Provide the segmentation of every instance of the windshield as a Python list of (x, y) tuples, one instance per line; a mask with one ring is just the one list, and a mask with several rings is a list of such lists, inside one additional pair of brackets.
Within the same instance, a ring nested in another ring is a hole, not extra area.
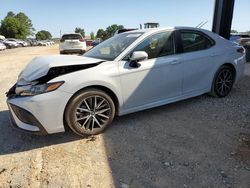
[(101, 43), (84, 54), (83, 56), (88, 57), (107, 60), (109, 61), (112, 61), (117, 57), (130, 45), (139, 37), (144, 33), (140, 32), (130, 32), (128, 33), (124, 33), (116, 35), (113, 37)]

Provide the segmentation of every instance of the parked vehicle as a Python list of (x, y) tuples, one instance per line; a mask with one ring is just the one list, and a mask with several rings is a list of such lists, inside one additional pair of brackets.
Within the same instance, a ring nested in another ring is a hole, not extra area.
[(53, 45), (55, 43), (53, 41), (49, 40), (44, 40), (43, 42), (47, 45), (45, 46)]
[(32, 46), (38, 46), (38, 41), (35, 39), (27, 39), (27, 40), (30, 44)]
[(0, 42), (4, 43), (4, 44), (8, 49), (15, 48), (19, 47), (19, 44), (18, 43), (14, 41), (10, 41), (6, 39), (0, 39)]
[(86, 49), (86, 42), (83, 38), (81, 34), (77, 33), (74, 33), (70, 34), (64, 34), (61, 39), (60, 42), (59, 48), (60, 52), (60, 54), (75, 53), (79, 53), (81, 54), (85, 53)]
[(20, 74), (16, 84), (7, 93), (7, 101), (11, 114), (13, 124), (18, 128), (37, 134), (50, 134), (64, 131), (65, 127), (69, 127), (78, 135), (91, 135), (101, 133), (110, 125), (115, 115), (118, 116), (178, 101), (207, 93), (215, 97), (224, 97), (229, 94), (234, 84), (243, 77), (245, 60), (244, 48), (225, 39), (212, 32), (202, 29), (186, 27), (175, 27), (173, 28), (161, 28), (133, 31), (119, 34), (101, 43), (87, 52), (82, 56), (47, 56), (34, 58)]
[(97, 44), (101, 44), (99, 43), (101, 42), (96, 40), (92, 42), (91, 45), (92, 46), (94, 46), (92, 47), (99, 45)]
[(5, 43), (0, 42), (0, 51), (7, 49), (5, 48), (7, 47), (3, 44)]
[(6, 40), (10, 41), (15, 42), (19, 44), (19, 46), (23, 47), (27, 47), (28, 45), (28, 43), (24, 41), (17, 39), (9, 38)]
[(40, 41), (36, 42), (38, 43), (38, 46), (48, 46), (48, 43), (47, 42), (43, 40), (44, 41)]
[(86, 44), (87, 46), (91, 46), (91, 43), (94, 41), (92, 40), (86, 40)]
[(0, 39), (4, 40), (5, 38), (5, 36), (1, 35), (0, 34)]
[(239, 34), (231, 34), (230, 38), (229, 40), (233, 42), (238, 43), (240, 45), (245, 47), (247, 42), (250, 42), (250, 35), (248, 34), (243, 34), (237, 33)]
[(50, 41), (50, 45), (54, 45), (56, 43), (54, 41), (50, 40), (49, 43)]

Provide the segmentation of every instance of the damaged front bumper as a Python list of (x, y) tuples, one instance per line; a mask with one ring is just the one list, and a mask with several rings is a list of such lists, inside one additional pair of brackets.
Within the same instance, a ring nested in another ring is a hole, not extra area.
[(8, 107), (10, 111), (10, 121), (14, 128), (15, 128), (22, 131), (39, 135), (45, 135), (49, 134), (47, 132), (39, 121), (35, 118), (33, 114), (28, 111), (17, 106), (9, 103), (7, 102), (8, 103)]
[(42, 94), (34, 96), (20, 96), (15, 93), (16, 85), (15, 85), (6, 93), (8, 100), (7, 98), (7, 103), (10, 113), (10, 120), (13, 126), (18, 129), (30, 133), (41, 135), (52, 134), (52, 133), (63, 132), (65, 131), (64, 126), (63, 118), (64, 114), (64, 110), (66, 106), (68, 101), (72, 95), (65, 92), (59, 90), (59, 89), (52, 92)]

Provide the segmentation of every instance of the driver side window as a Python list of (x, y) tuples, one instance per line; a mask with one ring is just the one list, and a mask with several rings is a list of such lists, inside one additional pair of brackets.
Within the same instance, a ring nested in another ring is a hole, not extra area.
[(151, 36), (147, 38), (136, 47), (134, 49), (132, 52), (132, 53), (135, 51), (145, 51), (148, 55), (148, 59), (151, 59), (166, 56), (171, 55), (175, 53), (174, 42), (173, 32), (167, 31), (159, 33), (158, 33)]

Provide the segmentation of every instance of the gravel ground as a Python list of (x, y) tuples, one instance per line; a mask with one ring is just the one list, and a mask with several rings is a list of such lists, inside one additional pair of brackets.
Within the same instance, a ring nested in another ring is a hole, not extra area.
[(43, 137), (26, 134), (13, 129), (8, 120), (8, 113), (4, 93), (16, 80), (18, 73), (34, 56), (48, 54), (58, 54), (58, 45), (46, 47), (22, 48), (0, 52), (0, 158), (0, 187), (94, 187), (120, 187), (124, 188), (159, 187), (234, 187), (250, 188), (250, 64), (247, 64), (248, 75), (236, 85), (229, 96), (221, 99), (213, 98), (205, 95), (168, 105), (116, 118), (113, 124), (104, 134), (84, 139), (80, 138), (72, 133), (62, 133)]

